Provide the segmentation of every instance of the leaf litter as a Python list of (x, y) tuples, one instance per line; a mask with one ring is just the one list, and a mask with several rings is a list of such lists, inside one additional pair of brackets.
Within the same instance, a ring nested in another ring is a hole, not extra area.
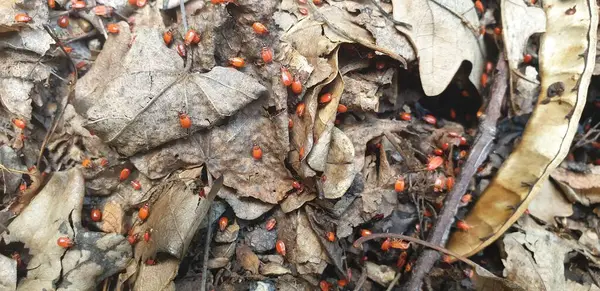
[[(498, 48), (506, 53), (511, 73), (511, 97), (499, 128), (493, 154), (470, 181), (455, 219), (460, 222), (515, 145), (540, 90), (537, 34), (543, 33), (547, 17), (539, 4), (501, 1), (500, 5), (486, 1), (291, 1), (189, 1), (183, 3), (183, 15), (177, 0), (156, 3), (107, 1), (116, 13), (96, 16), (99, 5), (92, 3), (80, 10), (67, 2), (0, 3), (2, 62), (0, 155), (3, 210), (0, 214), (0, 253), (2, 286), (9, 290), (74, 288), (87, 291), (103, 285), (118, 289), (159, 290), (206, 283), (202, 290), (279, 288), (283, 290), (384, 290), (408, 282), (412, 270), (418, 267), (419, 244), (393, 240), (371, 240), (360, 249), (351, 242), (371, 232), (396, 233), (426, 239), (461, 171), (477, 134), (476, 123), (480, 107), (489, 98), (488, 81), (497, 73), (486, 68), (486, 62), (495, 60)], [(430, 273), (427, 283), (435, 290), (503, 289), (596, 290), (593, 271), (580, 268), (583, 263), (598, 264), (597, 213), (582, 206), (595, 206), (597, 150), (597, 127), (591, 113), (585, 115), (571, 155), (553, 174), (526, 217), (489, 252), (501, 250), (501, 256), (483, 253), (475, 258), (485, 269), (460, 263), (451, 268), (440, 261)], [(199, 43), (183, 46), (189, 28), (199, 33)], [(71, 248), (61, 248), (56, 241), (66, 235), (75, 242)], [(56, 18), (69, 10), (69, 25), (60, 28)], [(16, 22), (16, 13), (29, 13), (30, 22)], [(544, 257), (550, 253), (562, 255), (561, 265)], [(300, 89), (280, 77), (287, 70)], [(230, 59), (244, 57), (244, 66), (234, 67)], [(119, 33), (109, 33), (108, 23), (118, 26)], [(72, 52), (65, 56), (55, 39)], [(73, 67), (80, 78), (69, 82)], [(223, 231), (215, 226), (227, 217)], [(265, 33), (255, 29), (260, 23), (268, 29)], [(562, 260), (576, 267), (565, 270)], [(171, 32), (172, 41), (166, 44), (166, 32)]]

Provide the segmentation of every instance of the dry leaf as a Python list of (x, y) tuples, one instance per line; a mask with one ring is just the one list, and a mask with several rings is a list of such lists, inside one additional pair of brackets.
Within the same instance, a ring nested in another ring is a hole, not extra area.
[[(271, 262), (269, 263), (263, 264), (260, 268), (260, 272), (262, 275), (269, 276), (276, 276), (279, 280), (279, 276), (287, 274), (291, 274), (291, 271), (280, 264)], [(284, 289), (278, 289), (281, 290), (286, 290)]]
[(218, 196), (226, 201), (232, 208), (237, 217), (241, 219), (248, 220), (253, 220), (258, 218), (265, 213), (272, 209), (276, 205), (263, 202), (259, 200), (253, 198), (239, 197), (235, 193), (235, 191), (233, 191), (227, 187), (224, 187), (219, 191)]
[(572, 202), (577, 202), (587, 206), (600, 202), (600, 166), (593, 166), (588, 173), (583, 174), (570, 171), (564, 168), (557, 168), (551, 175), (552, 178), (557, 181), (567, 197)]
[(560, 190), (550, 180), (546, 180), (543, 185), (539, 195), (533, 199), (528, 208), (530, 214), (547, 223), (547, 224), (557, 226), (555, 217), (570, 217), (573, 213), (573, 205), (567, 201)]
[(525, 291), (524, 289), (515, 283), (510, 280), (498, 277), (486, 270), (477, 266), (475, 269), (474, 276), (471, 278), (474, 283), (476, 290), (481, 291)]
[[(22, 164), (13, 148), (6, 144), (1, 146), (0, 147), (0, 164), (7, 168), (26, 172), (27, 168)], [(3, 189), (6, 189), (7, 193), (13, 193), (21, 183), (22, 174), (10, 172), (3, 169), (1, 169), (1, 178)]]
[(333, 128), (330, 148), (327, 157), (327, 161), (325, 166), (324, 175), (326, 179), (323, 183), (323, 187), (324, 197), (330, 199), (336, 199), (344, 195), (344, 194), (351, 185), (357, 172), (357, 170), (354, 165), (355, 153), (354, 147), (351, 140), (342, 131), (337, 128)]
[(166, 142), (189, 135), (189, 131), (181, 128), (178, 112), (186, 113), (192, 120), (191, 132), (211, 127), (265, 93), (265, 88), (252, 78), (232, 68), (215, 67), (207, 73), (188, 73), (184, 70), (182, 61), (178, 54), (164, 45), (160, 31), (150, 28), (136, 28), (135, 40), (129, 49), (131, 35), (126, 24), (120, 22), (121, 33), (110, 37), (92, 69), (77, 82), (75, 104), (76, 109), (91, 122), (87, 126), (109, 144), (113, 145), (122, 153), (129, 156), (139, 151), (151, 149)]
[(518, 69), (518, 65), (522, 63), (528, 39), (534, 34), (546, 32), (546, 16), (543, 9), (535, 6), (531, 6), (522, 1), (514, 0), (502, 0), (501, 5), (503, 40), (506, 58), (511, 71)]
[(327, 255), (322, 248), (320, 244), (317, 236), (313, 231), (306, 213), (300, 209), (299, 212), (277, 218), (278, 225), (284, 225), (287, 227), (278, 227), (277, 230), (279, 239), (285, 243), (287, 253), (286, 260), (295, 265), (299, 274), (321, 274), (327, 265)]
[(527, 79), (517, 76), (513, 74), (513, 81), (511, 84), (515, 83), (514, 86), (513, 94), (511, 94), (511, 101), (512, 109), (515, 115), (519, 115), (528, 114), (532, 112), (537, 99), (535, 98), (539, 95), (540, 85), (537, 81), (536, 82), (538, 74), (535, 68), (531, 66), (526, 66), (524, 75)]
[(368, 278), (372, 280), (382, 286), (388, 286), (393, 279), (396, 275), (396, 271), (390, 267), (385, 265), (378, 265), (370, 261), (366, 261), (365, 264)]
[[(393, 0), (393, 19), (413, 25), (411, 31), (399, 29), (416, 43), (419, 62), (419, 69), (422, 86), (426, 95), (431, 96), (438, 95), (444, 91), (465, 59), (472, 63), (472, 68), (469, 78), (476, 88), (480, 88), (480, 77), (483, 72), (485, 56), (483, 42), (477, 31), (473, 31), (466, 25), (468, 24), (472, 27), (479, 27), (479, 20), (471, 0), (461, 0), (457, 1), (447, 0), (428, 1), (414, 0), (409, 1), (401, 0)], [(465, 24), (458, 14), (464, 18)]]
[(253, 274), (258, 274), (260, 262), (258, 257), (248, 246), (244, 244), (240, 244), (236, 250), (236, 259), (239, 265), (244, 269), (251, 272)]
[(175, 290), (175, 287), (172, 281), (176, 277), (178, 268), (180, 263), (177, 259), (170, 258), (164, 261), (160, 261), (155, 265), (150, 265), (142, 264), (138, 271), (139, 272), (133, 288), (134, 291), (154, 291), (152, 290), (160, 291)]

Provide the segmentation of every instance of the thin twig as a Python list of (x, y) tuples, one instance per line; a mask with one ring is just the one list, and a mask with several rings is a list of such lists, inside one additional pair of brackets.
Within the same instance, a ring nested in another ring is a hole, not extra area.
[[(492, 146), (496, 133), (496, 127), (497, 121), (500, 116), (500, 110), (506, 91), (508, 83), (507, 63), (502, 52), (496, 67), (497, 73), (490, 91), (490, 99), (485, 115), (482, 116), (482, 120), (479, 126), (479, 132), (474, 142), (470, 153), (453, 189), (447, 196), (442, 210), (434, 226), (429, 235), (428, 241), (432, 244), (440, 246), (444, 245), (448, 237), (449, 232), (460, 204), (461, 199), (477, 169), (487, 157)], [(414, 269), (408, 282), (403, 286), (403, 290), (420, 290), (423, 279), (440, 256), (438, 252), (431, 250), (424, 250), (418, 259)]]
[(394, 287), (398, 282), (402, 275), (403, 274), (399, 271), (396, 275), (395, 277), (389, 285), (386, 291), (392, 291)]
[[(202, 271), (202, 275), (201, 286), (200, 291), (206, 291), (207, 278), (207, 274), (208, 270), (207, 266), (209, 258), (209, 251), (210, 245), (212, 238), (212, 201), (208, 212), (207, 229), (206, 240), (204, 249), (204, 253)], [(213, 185), (212, 181), (212, 177), (207, 167), (207, 171), (208, 183), (212, 190)]]

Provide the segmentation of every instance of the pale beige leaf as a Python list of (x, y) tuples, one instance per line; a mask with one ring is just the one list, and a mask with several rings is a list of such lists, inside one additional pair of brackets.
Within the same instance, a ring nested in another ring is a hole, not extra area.
[(17, 263), (14, 259), (7, 257), (3, 255), (0, 255), (0, 290), (7, 291), (12, 291), (16, 290), (17, 282)]
[(566, 200), (559, 188), (557, 188), (548, 178), (544, 183), (537, 197), (533, 199), (528, 208), (531, 215), (540, 219), (548, 224), (557, 226), (555, 217), (570, 217), (573, 213), (573, 207), (571, 203)]
[(546, 27), (546, 16), (544, 12), (541, 8), (534, 6), (528, 6), (525, 1), (513, 0), (502, 0), (501, 5), (503, 40), (506, 58), (511, 70), (517, 70), (519, 63), (523, 62), (523, 57), (528, 40), (531, 35), (544, 32)]

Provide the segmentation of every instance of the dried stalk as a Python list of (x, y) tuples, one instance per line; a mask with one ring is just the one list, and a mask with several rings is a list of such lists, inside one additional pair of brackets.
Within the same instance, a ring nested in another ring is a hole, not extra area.
[[(479, 132), (474, 142), (470, 153), (453, 189), (447, 196), (442, 210), (432, 230), (429, 235), (428, 242), (435, 245), (442, 246), (446, 243), (455, 216), (459, 207), (460, 201), (468, 186), (469, 182), (475, 174), (477, 169), (487, 157), (492, 146), (496, 133), (496, 127), (497, 121), (500, 116), (500, 110), (507, 88), (508, 80), (507, 65), (502, 52), (496, 67), (496, 75), (490, 91), (490, 99), (485, 113), (479, 126)], [(408, 282), (403, 286), (403, 290), (420, 290), (423, 279), (433, 266), (440, 256), (438, 252), (434, 250), (427, 249), (422, 252), (418, 259)]]

